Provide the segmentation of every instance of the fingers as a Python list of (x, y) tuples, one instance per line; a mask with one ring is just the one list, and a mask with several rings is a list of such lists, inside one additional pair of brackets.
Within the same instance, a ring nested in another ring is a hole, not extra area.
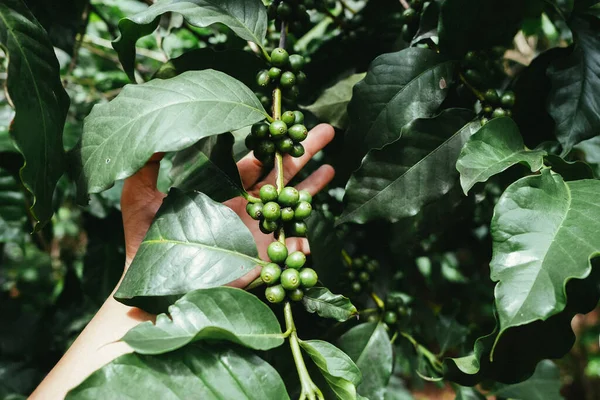
[(242, 182), (244, 188), (249, 188), (255, 185), (258, 180), (263, 172), (263, 164), (259, 160), (254, 157), (254, 153), (250, 151), (250, 153), (243, 157), (237, 164), (237, 165)]
[(304, 253), (305, 254), (310, 254), (309, 241), (305, 238), (301, 238), (295, 237), (293, 238), (287, 238), (286, 241), (286, 247), (288, 248), (288, 252), (290, 253), (296, 251), (300, 251)]
[(259, 276), (261, 271), (261, 267), (257, 266), (251, 271), (249, 273), (238, 279), (224, 286), (228, 286), (238, 288), (245, 288)]
[(315, 195), (331, 182), (335, 174), (335, 171), (333, 167), (329, 165), (323, 165), (315, 171), (307, 178), (295, 187), (299, 190), (305, 190), (310, 191), (311, 195)]
[[(335, 132), (332, 126), (327, 124), (320, 124), (310, 131), (307, 139), (302, 143), (305, 149), (305, 153), (302, 157), (294, 158), (289, 155), (285, 155), (283, 160), (284, 178), (284, 183), (287, 184), (308, 162), (311, 158), (333, 140)], [(274, 182), (276, 177), (277, 172), (274, 168), (265, 179), (264, 182)]]

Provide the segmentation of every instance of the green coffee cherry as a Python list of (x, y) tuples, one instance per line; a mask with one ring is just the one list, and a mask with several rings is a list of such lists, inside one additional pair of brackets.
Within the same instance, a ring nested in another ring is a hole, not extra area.
[(276, 286), (271, 286), (266, 288), (265, 292), (265, 296), (268, 301), (272, 303), (279, 303), (283, 301), (285, 297), (286, 293), (284, 288), (280, 285), (274, 285)]
[(278, 5), (277, 10), (277, 17), (283, 20), (287, 20), (292, 14), (293, 10), (290, 5), (285, 2), (282, 2)]
[(371, 259), (366, 265), (366, 269), (369, 273), (373, 273), (377, 271), (379, 268), (379, 263), (377, 260)]
[(285, 71), (281, 76), (280, 81), (280, 85), (285, 89), (289, 89), (295, 85), (296, 83), (296, 77), (294, 73), (289, 71)]
[(295, 100), (299, 96), (300, 92), (299, 86), (295, 85), (286, 89), (285, 94), (286, 97), (291, 100)]
[(468, 69), (465, 73), (465, 77), (469, 83), (470, 83), (476, 86), (482, 84), (483, 80), (481, 74), (477, 71), (473, 69)]
[(501, 103), (503, 107), (509, 108), (513, 107), (515, 103), (515, 96), (513, 92), (505, 92), (501, 99)]
[(303, 201), (305, 202), (312, 203), (312, 196), (308, 190), (300, 190), (299, 193), (299, 201)]
[(295, 251), (288, 255), (288, 256), (285, 261), (285, 265), (290, 268), (295, 269), (299, 269), (303, 267), (306, 261), (306, 256), (303, 252), (299, 251)]
[(288, 134), (293, 141), (297, 142), (301, 142), (305, 140), (307, 138), (308, 132), (307, 128), (303, 125), (299, 124), (296, 124), (291, 126), (288, 130)]
[(293, 301), (300, 301), (302, 300), (304, 296), (304, 292), (300, 289), (298, 288), (287, 292), (288, 297)]
[(261, 231), (264, 233), (272, 233), (276, 231), (279, 227), (279, 225), (277, 221), (272, 221), (264, 219), (260, 224)]
[(309, 288), (314, 286), (316, 285), (318, 280), (318, 276), (316, 272), (311, 268), (302, 268), (299, 273), (301, 284), (301, 286), (305, 288)]
[(350, 270), (351, 271), (348, 271), (346, 275), (349, 282), (350, 281), (354, 281), (356, 278), (356, 273), (354, 271)]
[(260, 123), (254, 124), (251, 129), (251, 134), (258, 138), (264, 138), (268, 137), (269, 133), (269, 125), (265, 123), (261, 122)]
[(286, 123), (280, 120), (275, 120), (270, 124), (269, 129), (270, 134), (274, 137), (280, 137), (286, 134), (288, 129)]
[(263, 203), (248, 203), (246, 206), (246, 210), (248, 214), (251, 218), (255, 220), (259, 220), (262, 216)]
[(493, 107), (489, 105), (487, 105), (483, 107), (482, 110), (485, 114), (491, 114), (493, 111)]
[(281, 48), (276, 48), (272, 51), (271, 56), (271, 64), (276, 67), (286, 67), (289, 61), (289, 55), (288, 53), (285, 49)]
[(507, 114), (505, 110), (501, 108), (496, 108), (493, 113), (492, 116), (494, 118), (496, 118), (505, 117)]
[(300, 72), (304, 67), (305, 65), (305, 61), (303, 56), (296, 54), (294, 54), (289, 56), (289, 62), (291, 70), (296, 73)]
[(265, 219), (269, 221), (276, 221), (280, 218), (281, 214), (281, 212), (279, 204), (275, 202), (269, 202), (264, 205), (262, 210), (262, 214)]
[(294, 111), (294, 113), (295, 119), (294, 124), (303, 124), (304, 122), (304, 115), (302, 112), (298, 111)]
[(271, 285), (277, 283), (279, 279), (282, 272), (281, 267), (274, 263), (270, 263), (262, 267), (261, 274), (260, 273), (261, 278), (267, 285)]
[(363, 259), (361, 258), (354, 258), (352, 262), (352, 268), (356, 270), (359, 270), (364, 268), (365, 267), (365, 263)]
[(259, 196), (262, 202), (265, 203), (277, 200), (278, 196), (277, 190), (274, 185), (269, 184), (265, 184), (267, 185), (262, 186), (259, 191)]
[(397, 320), (397, 315), (395, 312), (391, 311), (386, 311), (383, 318), (385, 323), (389, 325), (393, 325), (396, 324)]
[(275, 152), (275, 146), (273, 142), (269, 140), (260, 140), (256, 146), (254, 150), (256, 154), (263, 155), (271, 154)]
[(357, 294), (361, 292), (362, 290), (362, 285), (358, 282), (354, 281), (356, 282), (353, 282), (351, 288), (353, 292)]
[(303, 85), (306, 83), (307, 79), (307, 77), (305, 73), (301, 71), (296, 74), (296, 81), (299, 85)]
[(489, 119), (486, 117), (482, 117), (480, 121), (481, 126), (483, 126), (489, 122)]
[(290, 154), (292, 157), (297, 158), (302, 157), (305, 153), (305, 149), (303, 145), (301, 144), (295, 144)]
[(288, 222), (293, 220), (295, 215), (294, 210), (290, 207), (286, 207), (281, 209), (281, 220), (285, 222)]
[(289, 226), (289, 233), (291, 236), (298, 237), (304, 237), (306, 234), (307, 230), (307, 226), (304, 222), (296, 221)]
[(280, 152), (285, 153), (289, 153), (293, 150), (294, 142), (291, 138), (287, 137), (283, 137), (285, 138), (280, 139), (275, 142), (276, 147)]
[(484, 96), (485, 100), (489, 103), (493, 105), (495, 105), (499, 103), (500, 99), (499, 95), (495, 89), (489, 89), (485, 92)]
[(281, 120), (286, 123), (287, 126), (293, 126), (295, 122), (295, 115), (293, 111), (287, 111), (283, 113), (281, 117)]
[[(310, 203), (305, 201), (300, 201), (295, 208), (295, 219), (298, 220), (304, 220), (310, 216), (312, 211), (312, 207)], [(263, 213), (264, 215), (264, 210)]]
[(271, 67), (268, 72), (268, 76), (273, 80), (278, 80), (280, 77), (282, 73), (282, 70), (279, 68), (275, 67)]
[(298, 203), (299, 199), (299, 194), (298, 190), (293, 187), (289, 186), (288, 187), (284, 187), (278, 197), (278, 201), (280, 205), (293, 207)]
[(358, 278), (361, 282), (365, 283), (369, 282), (370, 278), (369, 272), (363, 271), (359, 274)]
[(408, 8), (402, 13), (402, 17), (405, 24), (409, 24), (416, 20), (417, 17), (418, 19), (418, 14), (416, 10), (412, 8)]
[(258, 72), (256, 79), (257, 84), (262, 87), (266, 87), (271, 83), (271, 79), (268, 74), (268, 70), (262, 70)]
[(246, 136), (245, 141), (245, 145), (248, 149), (253, 150), (256, 148), (258, 141), (258, 140), (254, 135), (250, 134)]
[(298, 288), (300, 285), (300, 279), (299, 272), (294, 269), (285, 269), (282, 273), (280, 277), (280, 281), (283, 288), (287, 290), (292, 290)]
[(276, 241), (269, 244), (267, 249), (267, 253), (271, 261), (278, 264), (283, 263), (286, 259), (288, 255), (288, 251), (286, 246), (280, 242)]

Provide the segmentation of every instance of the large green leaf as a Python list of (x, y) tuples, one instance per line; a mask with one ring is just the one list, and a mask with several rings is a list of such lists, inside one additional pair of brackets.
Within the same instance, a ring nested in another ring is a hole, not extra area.
[(564, 398), (560, 393), (561, 386), (560, 371), (558, 367), (550, 360), (544, 360), (538, 364), (534, 373), (530, 378), (522, 382), (510, 385), (497, 384), (493, 390), (493, 394), (502, 398), (509, 398), (517, 400), (560, 400)]
[(203, 48), (189, 51), (178, 57), (170, 60), (166, 63), (155, 73), (154, 77), (164, 79), (171, 78), (188, 71), (197, 70), (213, 69), (224, 73), (238, 80), (247, 86), (253, 88), (256, 84), (256, 75), (257, 71), (264, 67), (264, 62), (254, 54), (250, 52), (241, 50), (230, 50), (217, 52), (209, 48)]
[(498, 282), (495, 289), (495, 295), (500, 327), (499, 337), (508, 329), (538, 320), (545, 320), (563, 310), (567, 302), (565, 287), (568, 280), (587, 278), (591, 271), (590, 258), (600, 252), (600, 222), (595, 216), (600, 210), (600, 180), (584, 180), (565, 182), (560, 175), (554, 174), (546, 169), (540, 175), (523, 178), (508, 187), (496, 205), (491, 225), (491, 232), (493, 240), (493, 257), (490, 264), (492, 280)]
[(347, 320), (358, 313), (356, 308), (349, 299), (341, 295), (337, 295), (330, 292), (327, 288), (321, 287), (314, 287), (305, 291), (305, 294), (302, 301), (305, 307), (308, 312), (315, 313), (324, 318), (331, 318), (342, 322)]
[(254, 399), (258, 400), (273, 399), (289, 400), (289, 398), (282, 380), (274, 368), (257, 356), (244, 349), (218, 346), (201, 346), (196, 344), (172, 353), (156, 356), (129, 354), (120, 357), (95, 372), (82, 383), (67, 394), (66, 400), (105, 400), (121, 398), (134, 399), (142, 399), (181, 400), (193, 398), (202, 399)]
[(484, 400), (487, 398), (476, 389), (472, 387), (467, 387), (461, 386), (457, 388), (455, 400)]
[(456, 167), (460, 174), (461, 185), (465, 194), (478, 182), (486, 182), (490, 177), (499, 173), (518, 163), (526, 163), (533, 173), (543, 167), (543, 158), (546, 152), (542, 150), (528, 151), (525, 147), (517, 126), (511, 118), (498, 118), (490, 121), (477, 132), (471, 136), (461, 151)]
[(222, 202), (241, 195), (245, 194), (236, 164), (232, 155), (232, 148), (235, 140), (230, 133), (208, 137), (201, 140), (193, 146), (177, 153), (172, 161), (173, 166), (169, 173), (173, 186), (185, 191), (194, 190), (204, 193), (216, 201)]
[(600, 46), (600, 20), (593, 17), (577, 17), (572, 20), (570, 26), (575, 36), (575, 44), (570, 55), (553, 62), (548, 71), (548, 75), (551, 81), (551, 88), (548, 106), (550, 112), (556, 123), (555, 133), (566, 154), (575, 144), (598, 135), (600, 131), (600, 103), (597, 99), (597, 95), (600, 91), (600, 54), (598, 50)]
[(532, 0), (528, 1), (516, 0), (488, 0), (484, 1), (472, 0), (446, 0), (442, 2), (439, 22), (439, 45), (442, 53), (454, 57), (462, 57), (467, 51), (485, 49), (498, 45), (505, 45), (511, 41), (519, 29), (524, 16), (532, 13), (541, 12), (542, 0)]
[(372, 400), (383, 400), (385, 395), (387, 385), (391, 375), (393, 366), (393, 351), (391, 343), (383, 324), (372, 322), (359, 325), (353, 328), (340, 337), (338, 344), (341, 349), (354, 361), (360, 370), (363, 378), (362, 382), (358, 387), (358, 393)]
[(153, 32), (159, 24), (160, 16), (166, 13), (173, 12), (181, 14), (190, 25), (198, 27), (205, 27), (217, 23), (221, 23), (228, 26), (239, 36), (245, 40), (251, 41), (261, 46), (266, 35), (267, 27), (267, 16), (266, 9), (261, 0), (163, 0), (156, 3), (144, 11), (119, 21), (120, 36), (112, 43), (119, 56), (125, 71), (134, 80), (135, 51), (135, 45), (138, 39)]
[(160, 354), (175, 350), (197, 340), (227, 340), (257, 350), (267, 350), (282, 345), (284, 340), (278, 320), (268, 306), (255, 296), (240, 289), (228, 287), (201, 289), (188, 293), (169, 307), (168, 314), (158, 314), (155, 325), (149, 321), (134, 327), (122, 339), (138, 353), (145, 354)]
[(319, 340), (310, 340), (308, 341), (300, 341), (300, 345), (304, 351), (306, 351), (323, 375), (325, 379), (333, 391), (340, 400), (351, 400), (357, 398), (356, 387), (360, 383), (362, 378), (360, 370), (348, 355), (333, 345), (327, 342)]
[(153, 153), (164, 151), (177, 151), (189, 147), (202, 138), (247, 126), (264, 119), (267, 115), (254, 93), (243, 84), (223, 73), (212, 70), (187, 72), (167, 80), (154, 80), (141, 85), (127, 85), (112, 102), (95, 106), (85, 122), (80, 151), (82, 166), (80, 179), (90, 194), (108, 189), (116, 180), (130, 176), (143, 166)]
[(252, 234), (235, 213), (227, 207), (198, 192), (185, 193), (173, 188), (164, 201), (115, 295), (118, 300), (130, 305), (138, 306), (155, 313), (164, 311), (173, 300), (193, 290), (220, 286), (235, 280), (246, 274), (263, 261), (257, 260), (258, 253)]
[(69, 99), (61, 83), (58, 62), (47, 34), (21, 0), (8, 0), (0, 2), (0, 43), (9, 59), (6, 88), (16, 112), (11, 128), (11, 134), (25, 161), (20, 172), (21, 180), (34, 199), (31, 209), (33, 215), (42, 225), (52, 217), (52, 198), (55, 187), (65, 168), (65, 159), (62, 141), (63, 128), (69, 105)]
[(400, 135), (402, 127), (414, 119), (432, 116), (446, 97), (450, 85), (454, 82), (456, 63), (430, 50), (419, 48), (409, 48), (398, 52), (381, 55), (372, 62), (365, 78), (354, 87), (353, 95), (348, 107), (350, 127), (346, 135), (346, 144), (352, 152), (352, 156), (359, 161), (370, 149), (379, 148), (397, 139)]
[(458, 174), (455, 167), (460, 151), (473, 132), (480, 128), (479, 122), (467, 122), (473, 118), (472, 111), (460, 109), (449, 109), (435, 117), (416, 120), (403, 128), (401, 138), (383, 148), (370, 151), (363, 161), (359, 170), (354, 173), (347, 185), (344, 201), (346, 206), (339, 222), (349, 222), (364, 223), (376, 219), (387, 219), (393, 221), (418, 214), (422, 207), (449, 192), (458, 182)]
[(338, 82), (330, 88), (326, 89), (314, 103), (304, 108), (313, 113), (320, 120), (328, 123), (340, 129), (346, 129), (348, 124), (348, 118), (347, 107), (352, 97), (353, 87), (365, 77), (365, 73), (358, 73), (350, 76)]
[(307, 236), (311, 251), (311, 256), (313, 263), (313, 267), (317, 272), (320, 280), (324, 286), (335, 291), (340, 291), (342, 287), (342, 283), (339, 278), (345, 269), (341, 256), (343, 246), (342, 242), (336, 232), (334, 224), (333, 215), (314, 209), (307, 223), (308, 227)]
[(25, 198), (19, 187), (18, 183), (13, 176), (0, 168), (0, 243), (14, 241), (20, 241), (24, 236), (23, 228), (27, 219)]

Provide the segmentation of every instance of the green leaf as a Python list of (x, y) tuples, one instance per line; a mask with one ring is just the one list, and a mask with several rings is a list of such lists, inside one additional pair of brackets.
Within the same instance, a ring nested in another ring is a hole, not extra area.
[(410, 391), (406, 388), (404, 380), (396, 375), (392, 375), (386, 390), (384, 400), (415, 400)]
[(371, 64), (365, 78), (354, 87), (353, 96), (348, 106), (350, 125), (345, 140), (358, 162), (370, 149), (379, 148), (397, 139), (400, 135), (402, 127), (414, 119), (433, 116), (447, 95), (449, 86), (454, 82), (456, 63), (430, 50), (419, 48), (409, 48), (398, 52), (379, 56)]
[(311, 340), (307, 341), (300, 341), (300, 345), (304, 351), (306, 351), (323, 375), (325, 379), (338, 398), (342, 400), (349, 400), (357, 398), (356, 387), (361, 381), (361, 372), (353, 361), (342, 351), (330, 343), (320, 340)]
[(514, 0), (489, 0), (485, 1), (463, 0), (446, 0), (442, 3), (439, 21), (439, 44), (441, 53), (453, 57), (460, 58), (468, 51), (474, 50), (487, 49), (497, 45), (505, 45), (511, 41), (519, 29), (524, 16), (529, 13), (529, 7), (541, 4), (541, 0), (530, 1)]
[(435, 330), (435, 335), (440, 349), (439, 354), (444, 354), (447, 350), (452, 349), (464, 343), (470, 331), (468, 327), (461, 325), (456, 319), (440, 315)]
[(342, 288), (342, 283), (339, 278), (344, 271), (345, 267), (342, 262), (341, 254), (343, 247), (342, 243), (336, 232), (332, 215), (327, 215), (322, 211), (314, 209), (310, 217), (307, 222), (308, 227), (307, 234), (313, 262), (313, 268), (317, 271), (319, 278), (323, 285), (335, 291), (340, 291)]
[(115, 181), (130, 176), (142, 167), (154, 152), (177, 151), (189, 147), (202, 138), (247, 126), (264, 119), (267, 115), (254, 93), (240, 82), (218, 71), (205, 70), (187, 72), (169, 80), (154, 80), (141, 85), (127, 85), (112, 102), (95, 106), (85, 122), (80, 151), (82, 167), (80, 179), (90, 193), (97, 193), (110, 187)]
[(465, 194), (478, 182), (486, 182), (490, 177), (499, 173), (518, 163), (526, 163), (533, 172), (540, 170), (543, 166), (543, 158), (546, 152), (542, 150), (526, 150), (517, 125), (511, 118), (496, 118), (485, 124), (481, 129), (471, 136), (463, 148), (457, 161), (456, 167), (460, 174), (461, 185)]
[(509, 398), (519, 400), (530, 400), (534, 399), (545, 400), (560, 400), (564, 398), (560, 393), (561, 386), (560, 371), (558, 367), (550, 360), (544, 360), (538, 364), (534, 373), (530, 378), (522, 382), (510, 385), (497, 384), (492, 393), (498, 397), (505, 398)]
[(177, 153), (172, 162), (173, 166), (169, 174), (173, 186), (185, 191), (195, 190), (204, 193), (214, 200), (220, 202), (245, 194), (238, 169), (232, 155), (232, 148), (235, 140), (230, 133), (208, 137), (201, 140), (193, 146)]
[(278, 320), (268, 306), (255, 296), (240, 289), (228, 287), (201, 289), (188, 293), (169, 307), (168, 314), (158, 314), (155, 325), (149, 321), (143, 323), (130, 330), (122, 339), (138, 353), (145, 354), (160, 354), (178, 349), (194, 341), (203, 340), (227, 340), (257, 350), (267, 350), (280, 346), (284, 340)]
[(259, 69), (264, 68), (264, 62), (254, 54), (250, 52), (241, 50), (230, 50), (217, 52), (209, 48), (203, 48), (189, 51), (178, 57), (170, 60), (161, 66), (154, 76), (155, 78), (166, 79), (174, 77), (188, 71), (212, 69), (222, 72), (238, 80), (250, 88), (256, 86), (256, 74)]
[(491, 232), (493, 240), (493, 257), (490, 264), (492, 281), (497, 282), (495, 293), (500, 329), (497, 341), (506, 330), (538, 320), (545, 320), (564, 309), (567, 302), (565, 286), (570, 279), (585, 279), (591, 272), (590, 258), (600, 252), (600, 221), (593, 216), (600, 210), (600, 181), (584, 180), (565, 182), (562, 178), (546, 169), (540, 175), (527, 177), (519, 180), (507, 188), (496, 205), (491, 225)]
[(468, 122), (473, 116), (472, 111), (460, 109), (449, 109), (432, 118), (416, 120), (403, 128), (400, 139), (380, 149), (371, 150), (363, 161), (359, 170), (354, 173), (347, 185), (344, 200), (346, 207), (338, 223), (348, 222), (363, 223), (376, 219), (385, 219), (393, 221), (418, 214), (421, 208), (448, 193), (458, 182), (458, 173), (455, 167), (461, 149), (473, 132), (480, 128), (479, 122)]
[(176, 189), (172, 189), (160, 208), (124, 278), (115, 295), (116, 299), (126, 304), (140, 307), (150, 312), (157, 313), (165, 310), (174, 300), (193, 290), (220, 286), (238, 279), (263, 262), (256, 258), (258, 254), (252, 234), (235, 213), (229, 208), (201, 193), (184, 193)]
[(7, 74), (6, 88), (16, 112), (11, 128), (12, 138), (25, 160), (20, 172), (21, 180), (34, 199), (30, 212), (40, 224), (46, 223), (52, 216), (52, 196), (58, 180), (65, 170), (65, 158), (62, 141), (62, 134), (66, 116), (69, 106), (69, 98), (64, 89), (60, 80), (59, 67), (52, 45), (45, 31), (21, 0), (5, 0), (0, 5), (0, 42), (9, 60)]
[(564, 153), (568, 153), (575, 144), (598, 135), (600, 128), (600, 105), (595, 95), (600, 92), (600, 54), (597, 50), (600, 46), (600, 20), (592, 17), (576, 17), (569, 23), (575, 37), (575, 44), (570, 55), (553, 62), (547, 72), (551, 82), (551, 88), (548, 106), (549, 112), (556, 122), (555, 134), (563, 147)]
[(550, 166), (553, 171), (561, 175), (565, 181), (569, 181), (585, 179), (594, 179), (595, 177), (594, 172), (590, 165), (582, 161), (567, 161), (558, 156), (550, 154), (545, 157), (545, 161), (548, 166)]
[(321, 287), (314, 287), (306, 290), (302, 301), (306, 310), (311, 313), (315, 313), (324, 318), (330, 318), (335, 319), (341, 322), (345, 321), (357, 314), (358, 312), (356, 308), (349, 299), (341, 295), (336, 295), (330, 292), (327, 288)]
[(386, 388), (392, 372), (393, 364), (393, 352), (392, 345), (383, 324), (372, 322), (358, 325), (353, 328), (341, 336), (338, 343), (339, 347), (356, 363), (362, 374), (362, 382), (358, 387), (358, 393), (372, 400), (380, 400), (384, 399)]
[(487, 398), (483, 395), (477, 390), (475, 388), (469, 387), (460, 386), (456, 392), (456, 396), (455, 400), (484, 400)]
[(438, 36), (438, 28), (440, 9), (440, 4), (434, 0), (425, 4), (422, 11), (419, 23), (419, 28), (411, 42), (411, 46), (413, 46), (424, 40), (436, 37)]
[(348, 124), (348, 118), (347, 107), (352, 97), (353, 87), (365, 77), (366, 73), (358, 73), (350, 76), (338, 82), (331, 87), (326, 89), (316, 101), (311, 105), (303, 107), (315, 115), (320, 120), (328, 123), (339, 129), (346, 129)]
[(66, 400), (90, 400), (124, 398), (132, 399), (159, 398), (163, 400), (181, 400), (193, 398), (202, 399), (254, 399), (258, 400), (273, 399), (289, 400), (284, 384), (276, 370), (257, 356), (242, 348), (221, 347), (213, 345), (207, 346), (193, 345), (172, 353), (156, 356), (129, 354), (120, 357), (95, 372), (82, 383), (67, 394)]
[(135, 45), (138, 39), (153, 32), (159, 24), (160, 16), (166, 13), (173, 12), (181, 14), (190, 25), (197, 27), (206, 27), (216, 23), (221, 23), (227, 26), (241, 38), (255, 43), (261, 46), (266, 35), (267, 27), (267, 16), (266, 9), (261, 0), (163, 0), (154, 4), (144, 11), (119, 21), (120, 36), (112, 43), (126, 72), (134, 81), (135, 51)]
[(18, 183), (11, 174), (0, 168), (0, 243), (9, 242), (16, 242), (21, 240), (24, 235), (23, 228), (27, 220), (25, 197), (19, 187)]

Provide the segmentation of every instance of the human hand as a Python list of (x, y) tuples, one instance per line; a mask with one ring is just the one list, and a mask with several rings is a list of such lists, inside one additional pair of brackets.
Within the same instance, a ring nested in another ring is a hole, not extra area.
[[(156, 187), (160, 161), (165, 154), (157, 152), (140, 171), (125, 180), (121, 200), (126, 248), (126, 269), (132, 261), (149, 227), (165, 196)], [(334, 138), (334, 129), (328, 125), (322, 124), (311, 130), (306, 141), (303, 144), (307, 153), (299, 158), (293, 158), (287, 154), (284, 158), (284, 180), (286, 184), (301, 170), (314, 155), (328, 144)], [(259, 188), (268, 183), (275, 184), (276, 171), (272, 171), (263, 179), (259, 181), (263, 172), (261, 163), (250, 153), (237, 163), (243, 185), (250, 194), (258, 196)], [(266, 248), (273, 239), (271, 235), (265, 235), (259, 230), (258, 223), (247, 215), (245, 207), (247, 201), (242, 197), (236, 197), (224, 203), (235, 212), (249, 229), (253, 235), (257, 244), (259, 255), (262, 259), (267, 259)], [(329, 183), (335, 174), (332, 167), (328, 165), (323, 165), (296, 187), (300, 190), (305, 189), (313, 195), (317, 193)], [(308, 254), (309, 250), (307, 240), (302, 238), (289, 238), (286, 243), (290, 251), (300, 250)], [(258, 267), (247, 275), (231, 283), (232, 286), (244, 287), (261, 273)]]

